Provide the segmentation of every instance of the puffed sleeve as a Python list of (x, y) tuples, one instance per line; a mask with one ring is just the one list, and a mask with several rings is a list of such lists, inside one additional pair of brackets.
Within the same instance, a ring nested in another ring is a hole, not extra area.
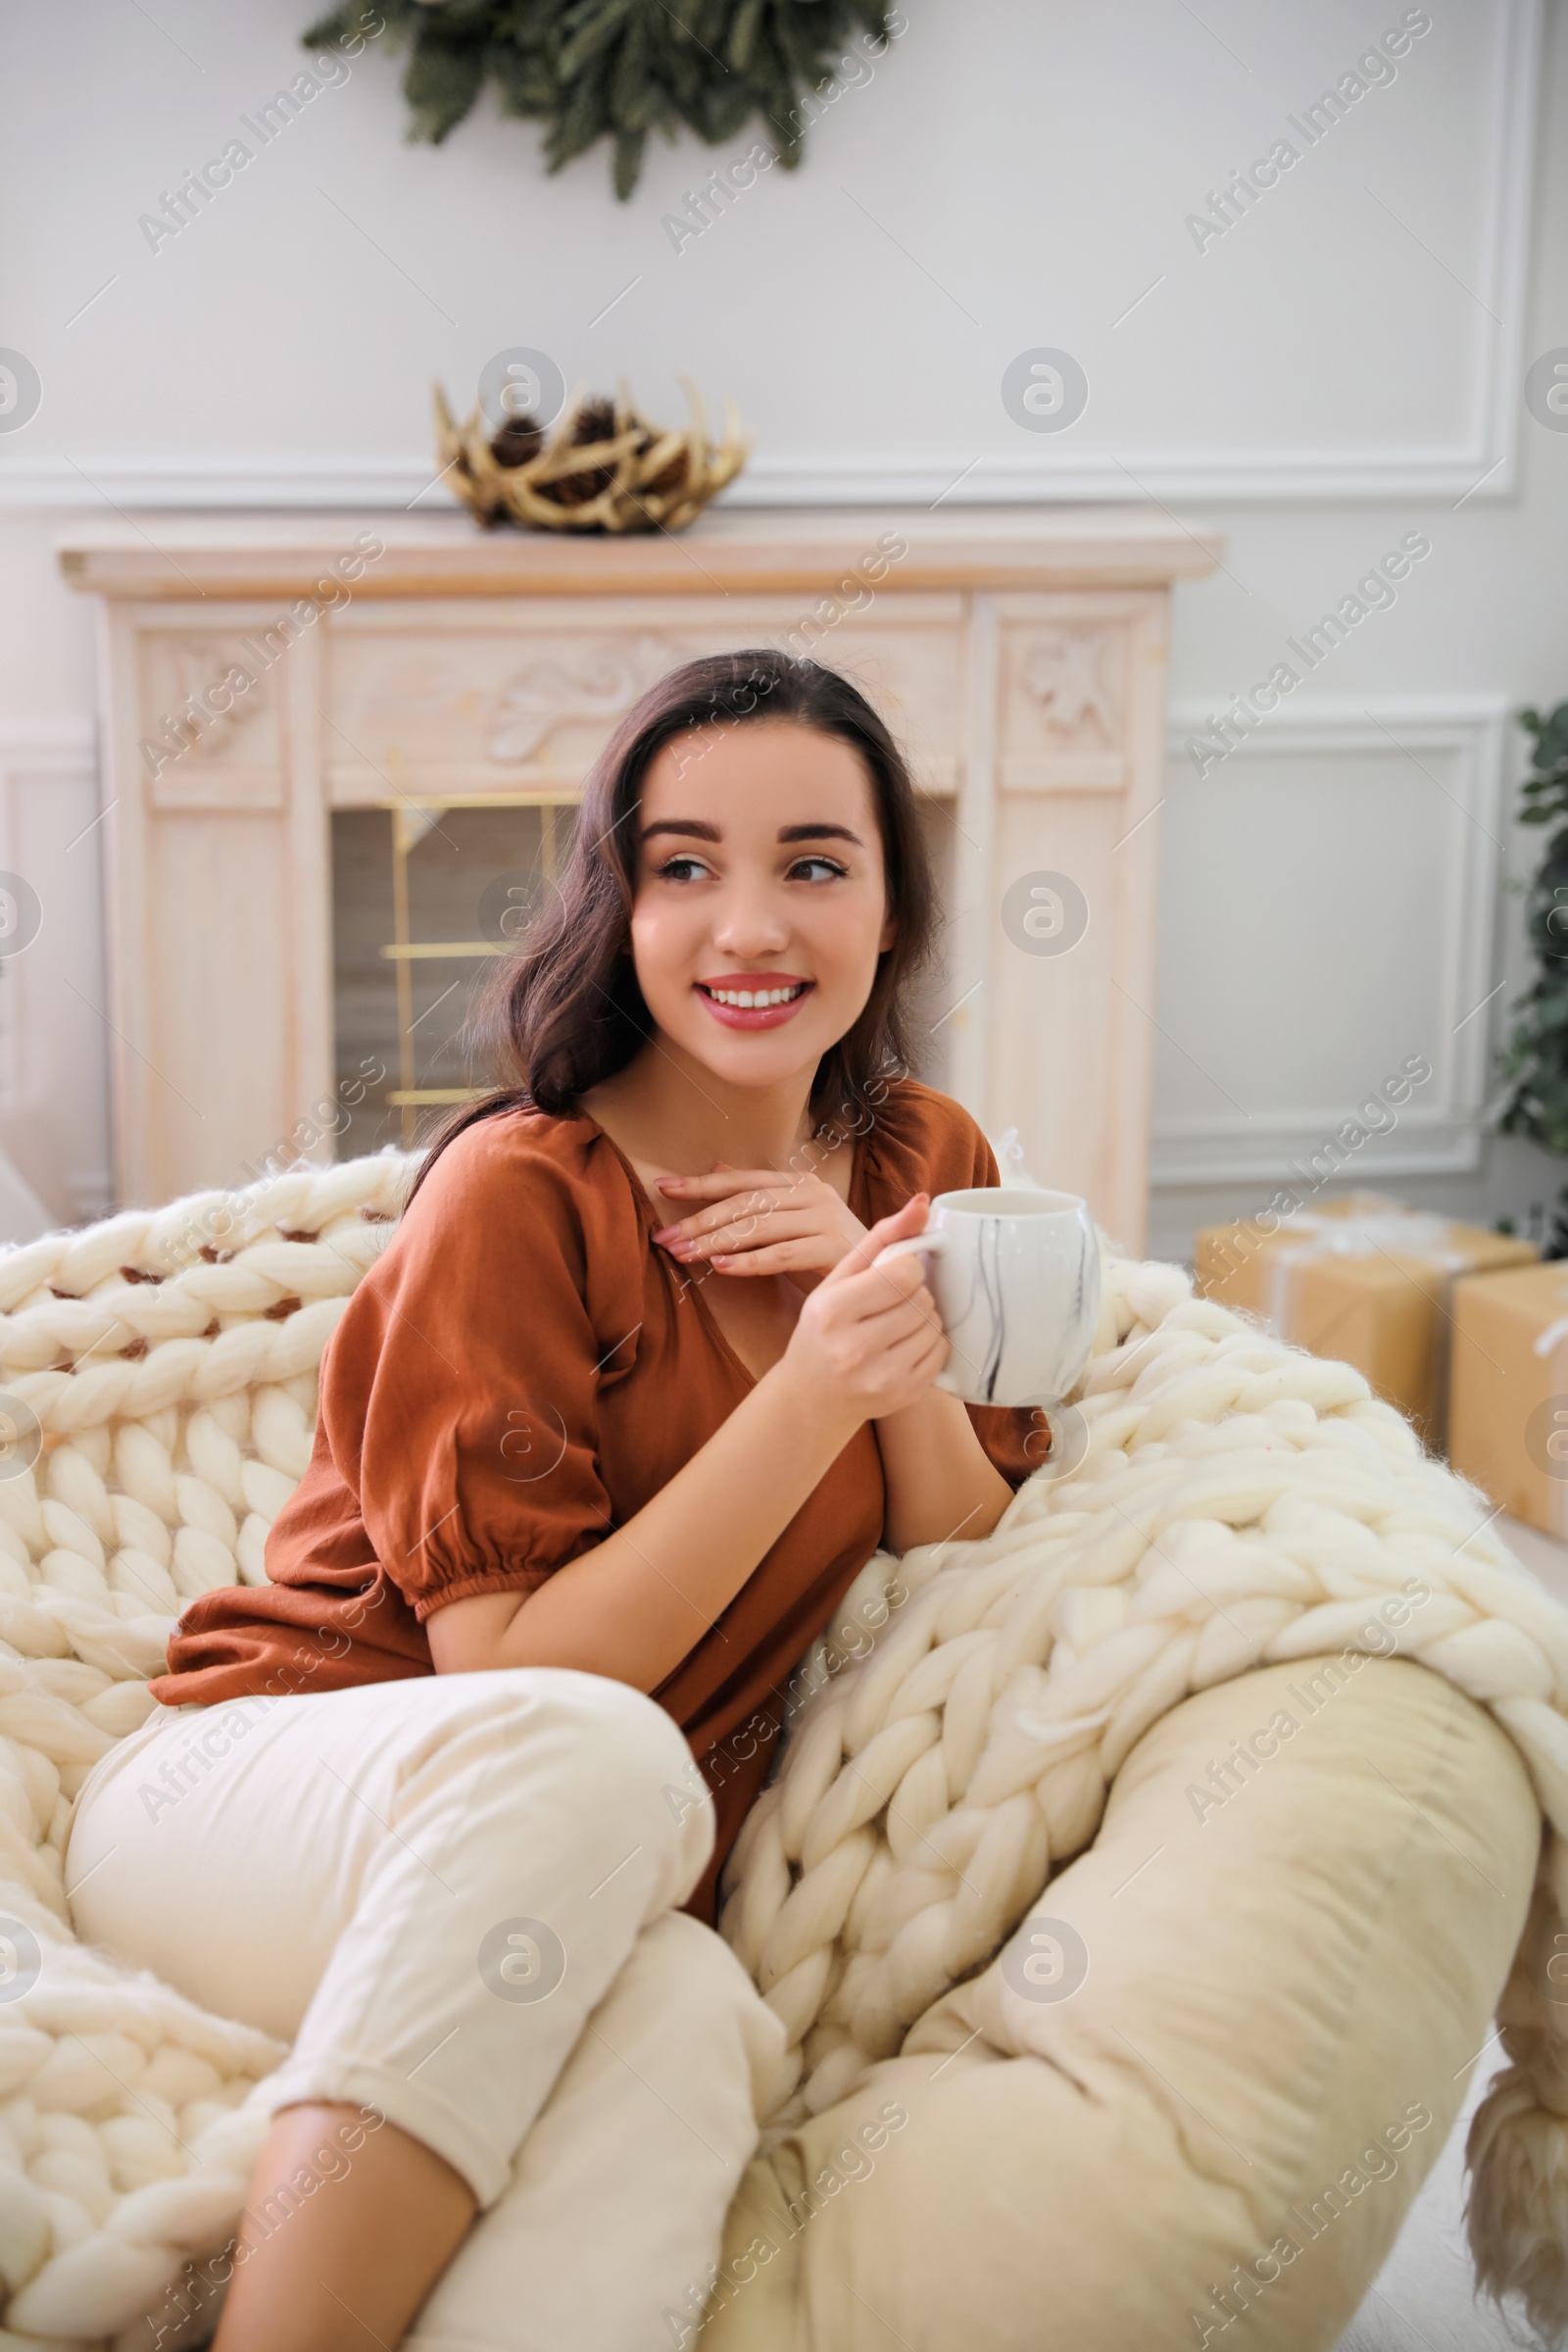
[(516, 1114), (480, 1121), (446, 1148), (406, 1212), (391, 1246), (354, 1294), (325, 1352), (319, 1403), (320, 1431), (338, 1472), (355, 1493), (374, 1555), (421, 1622), (444, 1604), (480, 1592), (529, 1591), (606, 1535), (612, 1514), (597, 1460), (597, 1342), (587, 1306), (583, 1203), (569, 1166), (529, 1140)]

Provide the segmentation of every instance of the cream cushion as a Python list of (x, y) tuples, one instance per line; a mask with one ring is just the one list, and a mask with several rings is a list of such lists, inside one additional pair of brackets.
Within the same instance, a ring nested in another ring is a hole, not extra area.
[[(1066, 1998), (1024, 1998), (1028, 1922), (992, 1964), (945, 1996), (854, 2091), (755, 2161), (732, 2209), (721, 2275), (702, 2340), (708, 2352), (1128, 2352), (1218, 2341), (1230, 2311), (1253, 2308), (1243, 2342), (1302, 2352), (1336, 2344), (1386, 2255), (1459, 2109), (1525, 1921), (1540, 1843), (1540, 1811), (1515, 1748), (1480, 1708), (1423, 1666), (1372, 1657), (1309, 1717), (1300, 1697), (1323, 1661), (1268, 1668), (1192, 1696), (1151, 1729), (1119, 1771), (1096, 1843), (1056, 1877), (1030, 1914), (1075, 1929), (1088, 1954), (1087, 1977)], [(1196, 1809), (1189, 1790), (1282, 1708), (1302, 1728), (1217, 1809)]]

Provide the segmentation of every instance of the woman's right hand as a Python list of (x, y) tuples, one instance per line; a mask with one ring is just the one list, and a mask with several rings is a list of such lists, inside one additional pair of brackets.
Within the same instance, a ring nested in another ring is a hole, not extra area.
[(930, 1200), (923, 1192), (873, 1226), (808, 1296), (776, 1373), (816, 1403), (838, 1408), (854, 1425), (891, 1415), (919, 1400), (945, 1364), (951, 1349), (917, 1254), (911, 1253), (879, 1268), (871, 1263), (887, 1244), (924, 1231)]

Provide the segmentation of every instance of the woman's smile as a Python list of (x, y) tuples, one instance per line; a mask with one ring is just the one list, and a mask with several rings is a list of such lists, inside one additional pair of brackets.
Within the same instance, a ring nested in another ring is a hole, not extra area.
[(748, 972), (720, 975), (694, 983), (695, 990), (714, 1018), (727, 1028), (740, 1029), (775, 1028), (789, 1021), (813, 986), (809, 980), (788, 973)]

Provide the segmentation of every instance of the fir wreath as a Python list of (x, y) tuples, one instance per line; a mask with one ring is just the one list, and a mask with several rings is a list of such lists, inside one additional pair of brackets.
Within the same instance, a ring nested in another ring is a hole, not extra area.
[[(547, 122), (545, 149), (552, 173), (603, 136), (614, 140), (614, 192), (624, 201), (637, 185), (649, 130), (658, 127), (672, 143), (683, 123), (710, 145), (731, 138), (754, 113), (760, 113), (785, 167), (799, 164), (808, 109), (801, 92), (822, 90), (835, 78), (841, 45), (857, 27), (884, 46), (895, 30), (885, 0), (376, 0), (392, 40), (412, 37), (412, 54), (402, 83), (411, 111), (410, 139), (439, 143), (470, 112), (487, 80), (495, 85), (503, 112)], [(310, 49), (365, 32), (367, 12), (356, 0), (315, 23), (302, 41)]]
[(1510, 1008), (1521, 1014), (1501, 1057), (1503, 1075), (1516, 1082), (1499, 1124), (1503, 1131), (1527, 1134), (1555, 1155), (1568, 1156), (1568, 701), (1544, 716), (1533, 709), (1520, 712), (1520, 723), (1534, 738), (1532, 772), (1523, 785), (1519, 822), (1532, 825), (1557, 824), (1530, 889), (1527, 905), (1527, 936), (1540, 967), (1536, 980)]

